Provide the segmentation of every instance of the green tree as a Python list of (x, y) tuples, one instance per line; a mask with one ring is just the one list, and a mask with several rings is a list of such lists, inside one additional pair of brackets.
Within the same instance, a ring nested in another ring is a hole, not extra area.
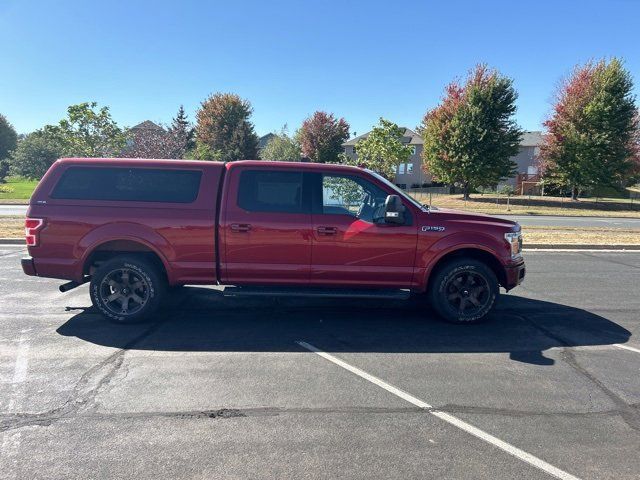
[(237, 94), (225, 93), (216, 93), (207, 98), (202, 104), (200, 109), (197, 113), (196, 140), (198, 144), (196, 148), (196, 157), (205, 160), (233, 161), (244, 159), (253, 159), (257, 158), (258, 137), (255, 133), (253, 124), (249, 121), (253, 110), (249, 101), (241, 99)]
[(603, 60), (576, 67), (570, 77), (559, 87), (551, 116), (545, 123), (547, 134), (541, 150), (541, 165), (547, 182), (569, 188), (573, 199), (577, 200), (580, 190), (601, 185), (612, 186), (630, 184), (637, 179), (640, 160), (640, 150), (638, 142), (639, 117), (633, 93), (633, 79), (620, 60), (614, 58), (608, 62)]
[(4, 183), (4, 182), (9, 170), (9, 165), (8, 158), (17, 145), (17, 133), (11, 124), (7, 121), (6, 117), (0, 114), (0, 183)]
[(67, 118), (60, 121), (58, 125), (44, 127), (48, 135), (56, 137), (58, 142), (63, 146), (64, 155), (68, 156), (91, 157), (110, 157), (119, 155), (122, 151), (126, 144), (126, 132), (121, 129), (111, 117), (108, 106), (97, 108), (97, 102), (87, 102), (69, 106), (67, 112)]
[(10, 163), (9, 159), (0, 159), (0, 184), (5, 183), (7, 177), (10, 171)]
[(355, 146), (355, 151), (357, 155), (356, 163), (379, 173), (388, 178), (392, 178), (396, 169), (399, 164), (407, 162), (412, 153), (412, 147), (401, 142), (404, 134), (404, 129), (390, 121), (380, 118), (379, 124), (374, 127), (367, 137), (359, 141)]
[(425, 115), (420, 130), (425, 142), (423, 151), (424, 167), (437, 179), (447, 183), (460, 185), (463, 189), (465, 199), (469, 197), (470, 189), (497, 184), (499, 181), (514, 175), (516, 165), (510, 158), (519, 152), (519, 142), (522, 134), (513, 117), (516, 110), (515, 102), (517, 97), (512, 80), (489, 68), (485, 65), (479, 65), (469, 73), (464, 84), (454, 82), (447, 86), (443, 100), (438, 106)]
[(260, 153), (261, 158), (265, 160), (280, 161), (299, 161), (301, 157), (301, 151), (300, 146), (295, 137), (290, 137), (285, 125), (281, 131), (271, 138), (267, 144)]
[(56, 136), (53, 136), (45, 130), (38, 130), (28, 135), (20, 141), (10, 160), (12, 171), (16, 174), (31, 179), (39, 180), (46, 172), (53, 162), (62, 156), (64, 149)]
[(342, 118), (338, 119), (332, 114), (320, 111), (317, 111), (305, 120), (297, 134), (297, 139), (301, 146), (302, 155), (314, 162), (323, 163), (337, 163), (339, 160), (339, 155), (343, 149), (342, 144), (349, 136), (349, 124)]

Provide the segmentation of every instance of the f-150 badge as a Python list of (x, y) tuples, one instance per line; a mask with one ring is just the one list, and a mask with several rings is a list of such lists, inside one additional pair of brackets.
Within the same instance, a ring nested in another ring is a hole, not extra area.
[(422, 226), (421, 229), (424, 232), (431, 231), (435, 231), (440, 232), (445, 231), (445, 227), (441, 226)]

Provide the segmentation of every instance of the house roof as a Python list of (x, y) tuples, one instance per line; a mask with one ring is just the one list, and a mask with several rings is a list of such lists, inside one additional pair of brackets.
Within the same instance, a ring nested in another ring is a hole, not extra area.
[(131, 126), (131, 130), (164, 130), (162, 127), (149, 120), (146, 120), (132, 127)]
[(524, 147), (531, 146), (540, 146), (543, 141), (543, 133), (540, 131), (524, 131), (520, 144), (520, 146)]
[[(402, 143), (413, 145), (421, 145), (424, 143), (422, 137), (412, 130), (405, 127), (400, 127), (405, 129), (403, 134)], [(343, 143), (342, 146), (353, 146), (359, 141), (363, 139), (367, 138), (370, 132), (365, 133), (365, 134), (358, 136)]]
[(274, 133), (269, 133), (259, 138), (258, 145), (258, 149), (263, 149), (268, 143), (272, 138), (276, 136)]

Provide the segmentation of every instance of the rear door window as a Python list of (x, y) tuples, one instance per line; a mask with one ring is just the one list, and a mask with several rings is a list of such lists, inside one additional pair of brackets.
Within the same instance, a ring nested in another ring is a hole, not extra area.
[(54, 189), (51, 198), (58, 199), (120, 201), (165, 202), (172, 203), (191, 203), (198, 197), (202, 171), (193, 170), (130, 168), (70, 167), (65, 171)]
[(240, 177), (237, 204), (244, 210), (256, 212), (303, 213), (307, 213), (307, 203), (303, 196), (303, 172), (258, 170), (242, 171)]

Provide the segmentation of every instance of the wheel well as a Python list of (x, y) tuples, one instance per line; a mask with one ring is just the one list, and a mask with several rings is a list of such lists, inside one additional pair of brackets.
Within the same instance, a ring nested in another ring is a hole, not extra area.
[(113, 240), (101, 244), (94, 248), (86, 260), (83, 267), (83, 275), (91, 275), (95, 269), (102, 263), (115, 257), (121, 255), (131, 255), (142, 256), (154, 264), (166, 279), (167, 273), (164, 264), (158, 254), (147, 246), (141, 243), (130, 240)]
[(471, 258), (483, 262), (493, 271), (497, 278), (500, 285), (506, 285), (506, 273), (503, 266), (497, 258), (490, 253), (483, 250), (471, 248), (463, 248), (449, 253), (440, 258), (430, 271), (429, 277), (431, 276), (441, 267), (452, 259), (463, 258)]

